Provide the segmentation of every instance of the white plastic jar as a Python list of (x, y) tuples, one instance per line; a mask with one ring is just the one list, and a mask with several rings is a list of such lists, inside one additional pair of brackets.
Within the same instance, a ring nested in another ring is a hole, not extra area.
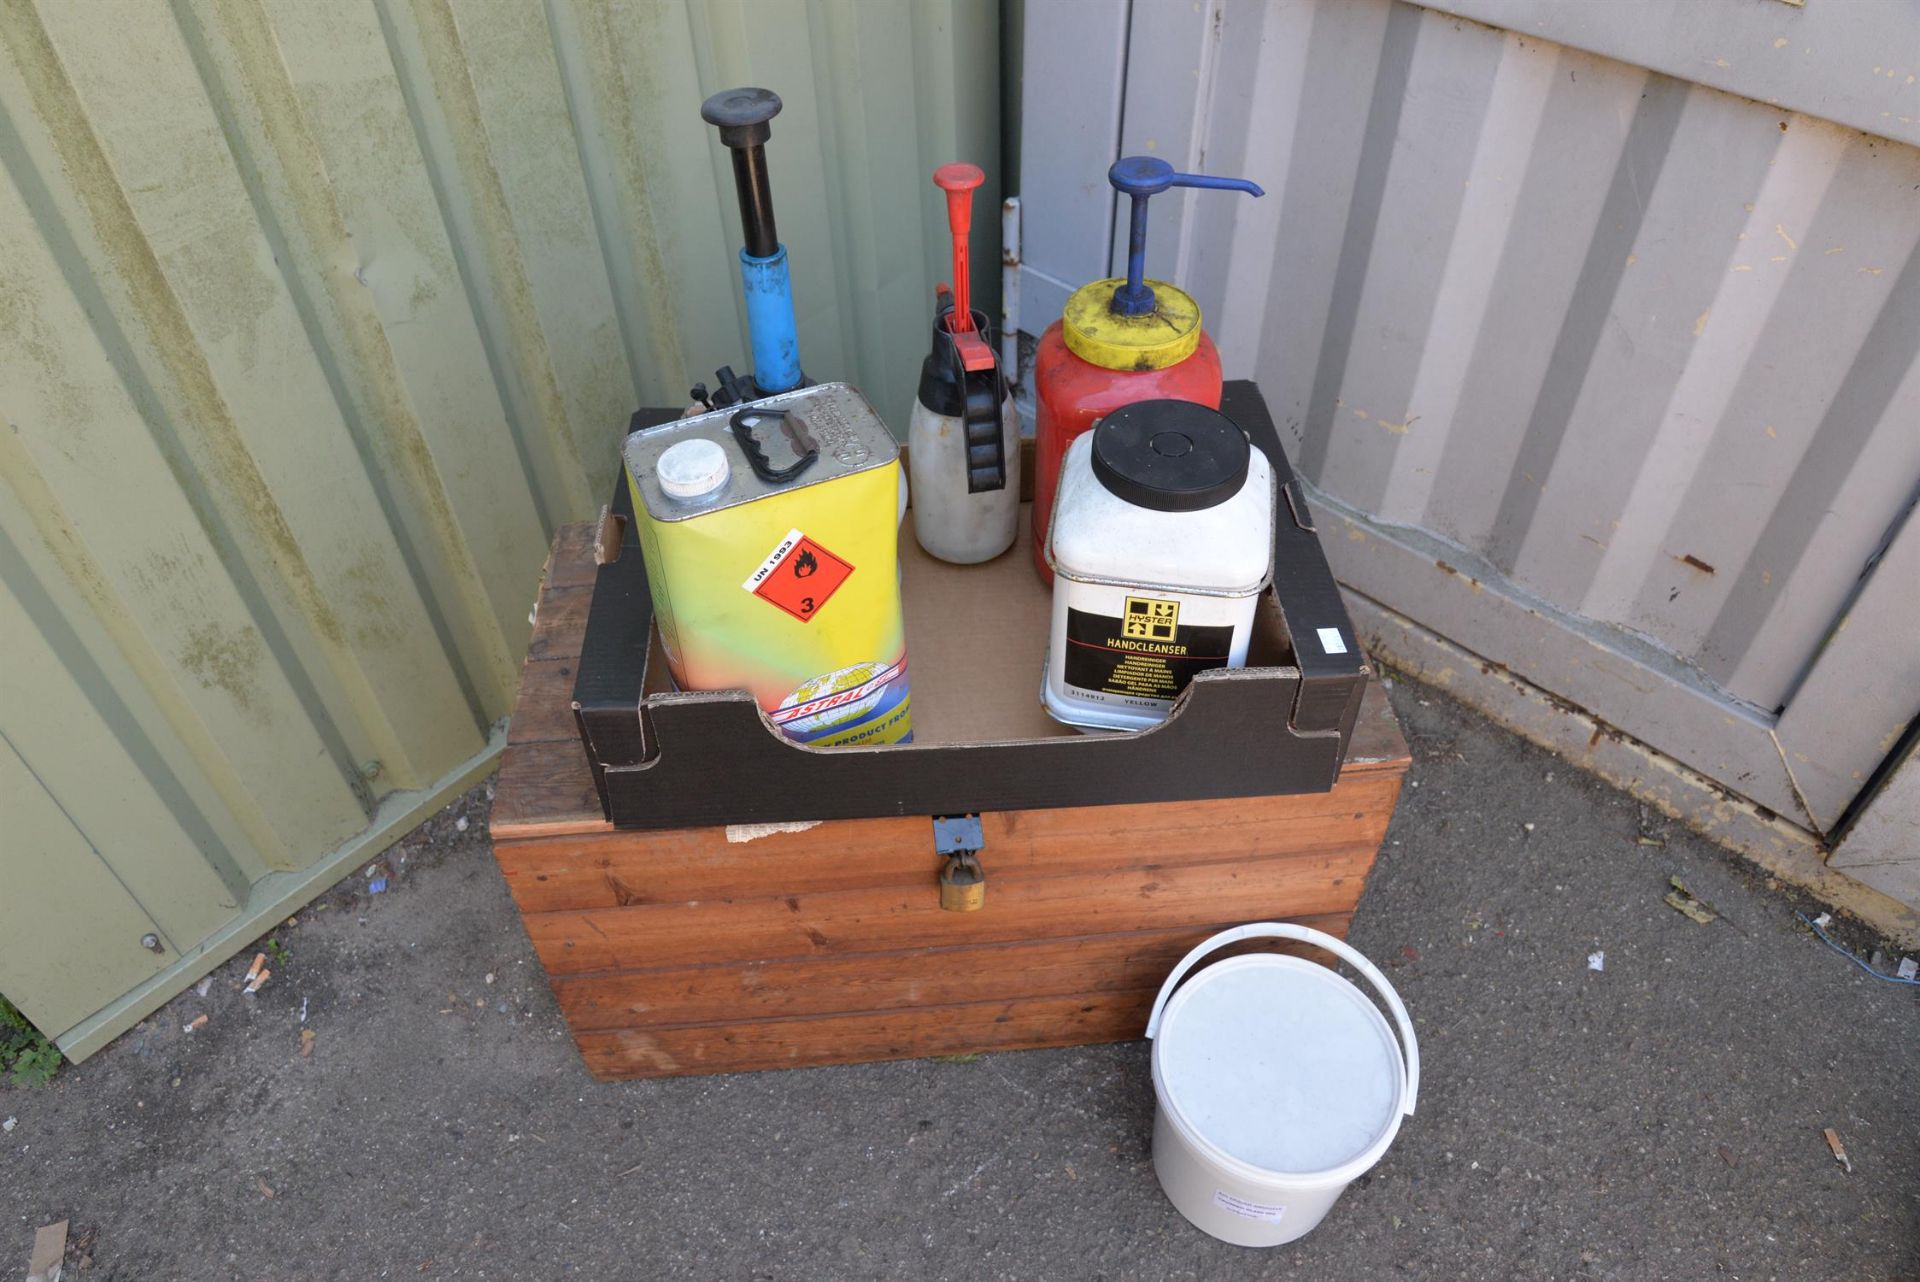
[(1066, 455), (1047, 542), (1047, 558), (1055, 574), (1050, 649), (1041, 698), (1049, 713), (1062, 722), (1084, 728), (1138, 730), (1161, 723), (1197, 671), (1245, 665), (1259, 596), (1271, 580), (1275, 494), (1272, 467), (1238, 427), (1216, 410), (1184, 401), (1158, 400), (1123, 406), (1073, 442)]

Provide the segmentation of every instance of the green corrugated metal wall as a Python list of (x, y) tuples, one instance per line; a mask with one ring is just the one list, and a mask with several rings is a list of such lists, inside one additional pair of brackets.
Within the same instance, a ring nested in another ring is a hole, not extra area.
[(729, 162), (696, 113), (705, 94), (734, 83), (766, 83), (786, 99), (769, 154), (783, 239), (791, 249), (807, 372), (856, 382), (903, 428), (946, 238), (930, 168), (957, 157), (988, 166), (974, 261), (997, 260), (998, 7), (993, 0), (713, 0), (187, 0), (103, 5), (0, 0), (0, 824), (0, 989), (76, 1057), (100, 1046), (487, 769), (500, 744), (542, 556), (555, 524), (589, 515), (611, 490), (618, 431), (635, 405), (674, 403), (718, 362), (748, 364), (732, 256), (739, 245)]

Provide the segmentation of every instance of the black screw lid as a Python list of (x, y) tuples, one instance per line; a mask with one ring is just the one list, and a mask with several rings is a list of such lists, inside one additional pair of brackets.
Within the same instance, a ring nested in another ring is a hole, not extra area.
[(1129, 404), (1109, 414), (1095, 427), (1091, 449), (1093, 473), (1111, 493), (1142, 508), (1172, 512), (1204, 510), (1224, 502), (1240, 491), (1248, 472), (1251, 446), (1245, 432), (1218, 411), (1186, 401), (1158, 400)]
[(715, 93), (703, 102), (701, 114), (704, 121), (719, 128), (722, 144), (734, 148), (762, 145), (770, 138), (769, 121), (782, 110), (782, 101), (774, 91), (756, 87), (740, 87)]

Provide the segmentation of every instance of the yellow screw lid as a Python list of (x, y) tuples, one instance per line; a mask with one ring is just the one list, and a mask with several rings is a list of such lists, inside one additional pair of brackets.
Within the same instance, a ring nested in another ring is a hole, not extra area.
[(1201, 309), (1189, 294), (1164, 281), (1147, 280), (1155, 299), (1154, 311), (1140, 315), (1119, 315), (1110, 310), (1111, 299), (1126, 280), (1123, 276), (1085, 284), (1070, 297), (1063, 312), (1063, 337), (1069, 351), (1092, 364), (1115, 371), (1139, 371), (1167, 368), (1184, 360), (1198, 348), (1201, 331)]

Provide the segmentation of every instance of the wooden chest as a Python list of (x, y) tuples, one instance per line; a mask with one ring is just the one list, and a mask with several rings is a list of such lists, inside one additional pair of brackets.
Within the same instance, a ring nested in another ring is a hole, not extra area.
[(1157, 987), (1179, 955), (1217, 928), (1259, 919), (1297, 920), (1343, 937), (1388, 823), (1409, 758), (1379, 687), (1368, 691), (1339, 782), (1327, 793), (1172, 803), (1000, 812), (981, 815), (986, 907), (967, 914), (941, 910), (932, 820), (924, 816), (726, 828), (617, 831), (606, 820), (573, 723), (570, 696), (594, 574), (589, 525), (564, 528), (553, 548), (493, 809), (492, 832), (497, 859), (577, 1044), (596, 1077), (619, 1078), (741, 1071), (1138, 1038)]

